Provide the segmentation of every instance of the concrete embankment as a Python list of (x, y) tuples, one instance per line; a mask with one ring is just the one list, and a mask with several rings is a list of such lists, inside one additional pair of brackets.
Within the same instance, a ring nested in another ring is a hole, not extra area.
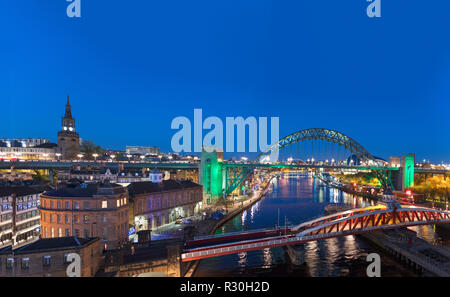
[[(271, 184), (269, 181), (264, 189), (257, 195), (244, 201), (240, 205), (233, 209), (223, 218), (210, 228), (206, 227), (211, 231), (207, 232), (204, 232), (204, 234), (214, 234), (216, 230), (226, 223), (228, 221), (232, 219), (243, 211), (250, 207), (258, 201), (265, 197), (268, 191)], [(192, 277), (198, 265), (199, 261), (198, 261), (188, 262), (189, 263), (193, 263), (187, 268), (186, 269), (186, 273), (183, 275), (186, 277)], [(201, 235), (203, 234), (198, 234)]]
[(426, 276), (450, 277), (450, 249), (446, 247), (438, 245), (432, 245), (424, 240), (417, 237), (415, 232), (406, 228), (399, 228), (397, 229), (371, 232), (357, 235), (374, 244), (394, 257), (401, 263), (416, 270)]

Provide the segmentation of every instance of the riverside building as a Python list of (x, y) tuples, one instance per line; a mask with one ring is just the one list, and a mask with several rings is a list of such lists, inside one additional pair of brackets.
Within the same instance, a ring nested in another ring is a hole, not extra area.
[(117, 184), (111, 183), (107, 180), (102, 183), (80, 183), (73, 181), (65, 185), (60, 184), (57, 189), (41, 195), (41, 202), (40, 206), (41, 216), (41, 230), (42, 238), (52, 238), (73, 236), (79, 238), (84, 238), (99, 237), (102, 243), (102, 249), (115, 249), (128, 240), (128, 222), (129, 218), (128, 207), (129, 202), (127, 189)]

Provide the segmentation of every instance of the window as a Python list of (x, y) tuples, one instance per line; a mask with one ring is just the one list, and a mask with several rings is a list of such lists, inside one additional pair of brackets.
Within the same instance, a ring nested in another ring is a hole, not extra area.
[(107, 208), (107, 201), (102, 201), (102, 208)]
[(61, 219), (60, 215), (57, 215), (57, 223), (60, 223)]
[(69, 216), (65, 215), (65, 223), (68, 224), (68, 217)]
[(103, 239), (107, 240), (108, 238), (108, 229), (109, 228), (105, 227), (103, 229)]
[(61, 207), (61, 203), (59, 200), (57, 203), (57, 208), (60, 209)]
[(65, 229), (65, 236), (68, 237), (70, 236), (69, 229)]
[(45, 223), (46, 219), (46, 213), (44, 213), (43, 216), (43, 220)]
[(79, 229), (75, 229), (75, 236), (78, 237), (79, 237)]
[(79, 223), (79, 219), (78, 216), (74, 215), (76, 216), (73, 217), (74, 223)]
[(69, 261), (68, 260), (68, 255), (70, 254), (64, 254), (64, 261), (63, 259), (64, 264), (68, 264), (71, 262)]
[(89, 238), (89, 234), (88, 229), (84, 229), (84, 238)]
[(106, 215), (102, 215), (102, 222), (105, 223), (106, 223), (107, 219)]
[(8, 269), (12, 269), (13, 263), (14, 263), (14, 259), (12, 258), (8, 258), (6, 262), (6, 268)]
[(53, 209), (53, 201), (50, 201), (50, 208)]
[(50, 223), (54, 222), (53, 221), (53, 215), (51, 214), (49, 215), (50, 219)]
[(28, 269), (29, 267), (29, 258), (22, 258), (21, 267), (23, 269)]
[(84, 222), (86, 225), (89, 221), (89, 219), (88, 215), (84, 215)]
[(67, 200), (65, 203), (65, 209), (69, 209), (69, 203)]
[(54, 238), (54, 229), (52, 226), (51, 231), (51, 237)]
[(74, 204), (74, 208), (77, 209), (79, 209), (79, 202), (75, 202)]
[(58, 228), (58, 237), (62, 237), (62, 228)]
[(120, 207), (120, 200), (118, 198), (117, 203), (117, 207)]
[(51, 256), (44, 256), (43, 259), (43, 266), (45, 267), (49, 267), (51, 264)]
[(89, 209), (89, 202), (85, 201), (84, 204), (83, 208), (84, 206), (84, 209)]

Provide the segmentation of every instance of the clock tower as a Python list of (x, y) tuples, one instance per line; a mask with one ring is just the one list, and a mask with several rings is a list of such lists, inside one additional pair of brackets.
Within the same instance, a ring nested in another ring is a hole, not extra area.
[(61, 131), (58, 132), (57, 136), (58, 150), (62, 155), (62, 159), (77, 159), (77, 156), (80, 152), (80, 139), (79, 135), (75, 130), (75, 120), (72, 116), (71, 111), (71, 107), (69, 101), (69, 96), (67, 96), (67, 104), (66, 104), (64, 117), (62, 119), (62, 126)]

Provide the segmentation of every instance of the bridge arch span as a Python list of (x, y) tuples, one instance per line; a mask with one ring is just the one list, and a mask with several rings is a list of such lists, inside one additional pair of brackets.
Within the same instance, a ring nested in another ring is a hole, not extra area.
[(310, 128), (295, 132), (279, 140), (277, 143), (273, 144), (263, 152), (258, 155), (255, 159), (260, 161), (268, 155), (281, 150), (286, 147), (298, 142), (309, 140), (322, 140), (334, 143), (343, 147), (359, 158), (362, 162), (367, 163), (371, 160), (376, 165), (382, 165), (380, 161), (373, 157), (373, 155), (354, 139), (338, 131), (324, 128)]

